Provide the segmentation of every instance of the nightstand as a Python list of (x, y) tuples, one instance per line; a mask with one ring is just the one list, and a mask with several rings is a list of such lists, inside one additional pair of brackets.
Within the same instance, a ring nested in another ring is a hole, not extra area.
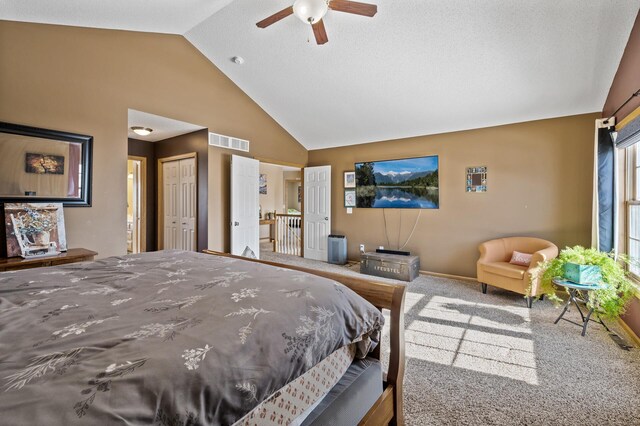
[(80, 248), (74, 248), (55, 256), (34, 258), (35, 259), (25, 259), (21, 257), (5, 258), (0, 258), (0, 272), (25, 269), (54, 266), (65, 264), (89, 261), (93, 261), (97, 253), (88, 249)]

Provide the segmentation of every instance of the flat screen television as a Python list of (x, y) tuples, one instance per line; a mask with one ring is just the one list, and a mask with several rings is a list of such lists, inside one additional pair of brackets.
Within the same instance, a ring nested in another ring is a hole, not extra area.
[(439, 191), (438, 156), (419, 157), (403, 159), (356, 163), (355, 167), (356, 181), (356, 208), (411, 208), (434, 209), (439, 208)]

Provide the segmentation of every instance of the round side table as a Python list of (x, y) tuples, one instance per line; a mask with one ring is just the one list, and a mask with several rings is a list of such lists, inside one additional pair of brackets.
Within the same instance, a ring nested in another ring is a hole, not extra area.
[[(569, 294), (569, 298), (565, 305), (563, 310), (559, 317), (555, 320), (554, 324), (557, 324), (561, 319), (582, 327), (582, 331), (581, 335), (585, 337), (587, 326), (590, 321), (601, 324), (607, 331), (610, 331), (596, 312), (597, 321), (591, 318), (591, 317), (594, 312), (593, 308), (589, 309), (585, 315), (579, 305), (579, 302), (584, 303), (586, 307), (589, 300), (589, 293), (594, 290), (602, 289), (605, 286), (596, 284), (580, 284), (561, 278), (554, 278), (552, 281), (555, 285), (563, 287), (567, 289)], [(572, 303), (575, 305), (582, 319), (582, 324), (578, 323), (563, 317)]]

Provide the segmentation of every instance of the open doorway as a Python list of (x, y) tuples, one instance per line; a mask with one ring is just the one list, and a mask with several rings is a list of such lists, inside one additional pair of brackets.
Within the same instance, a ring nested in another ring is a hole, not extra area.
[(298, 256), (302, 256), (303, 252), (302, 191), (302, 175), (301, 168), (261, 162), (260, 167), (260, 185), (259, 189), (260, 217), (260, 250), (267, 252), (274, 252)]
[(145, 112), (128, 109), (128, 197), (126, 230), (127, 234), (127, 251), (133, 253), (165, 249), (200, 250), (207, 248), (208, 225), (209, 217), (206, 194), (208, 190), (208, 132), (205, 127)]
[(146, 158), (142, 157), (129, 156), (127, 162), (127, 253), (138, 253), (146, 251), (146, 166), (147, 168)]

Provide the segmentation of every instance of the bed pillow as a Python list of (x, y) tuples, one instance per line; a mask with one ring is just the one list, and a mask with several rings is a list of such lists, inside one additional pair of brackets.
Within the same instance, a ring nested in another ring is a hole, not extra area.
[(516, 265), (523, 266), (527, 267), (530, 266), (532, 259), (532, 254), (523, 253), (516, 251), (514, 251), (510, 260), (509, 263)]

